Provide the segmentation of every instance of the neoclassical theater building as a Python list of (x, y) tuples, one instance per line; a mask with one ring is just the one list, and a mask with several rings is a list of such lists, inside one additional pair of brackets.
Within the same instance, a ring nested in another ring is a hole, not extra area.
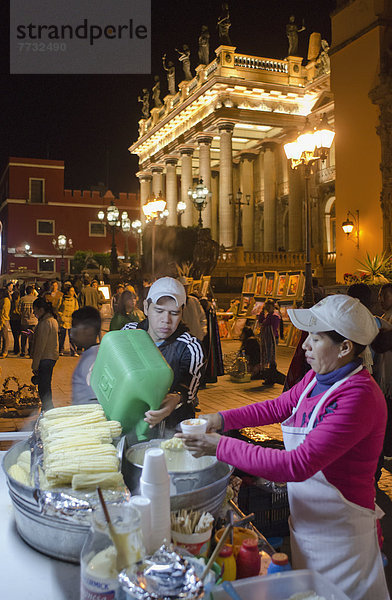
[[(200, 178), (211, 193), (202, 215), (203, 226), (208, 227), (221, 248), (220, 258), (214, 274), (238, 276), (247, 271), (303, 268), (305, 243), (304, 176), (302, 169), (291, 169), (282, 146), (297, 136), (307, 120), (316, 127), (325, 114), (330, 127), (335, 128), (336, 107), (331, 89), (331, 67), (338, 64), (333, 89), (342, 100), (338, 113), (343, 125), (345, 112), (356, 114), (355, 105), (344, 102), (344, 78), (355, 77), (355, 53), (364, 45), (369, 44), (367, 23), (355, 23), (355, 11), (348, 31), (343, 33), (341, 23), (348, 21), (343, 2), (335, 17), (338, 42), (335, 54), (330, 54), (317, 33), (310, 35), (307, 60), (304, 67), (302, 57), (290, 56), (284, 60), (242, 54), (234, 46), (220, 45), (215, 51), (215, 58), (209, 64), (196, 66), (196, 76), (179, 84), (177, 93), (164, 96), (162, 106), (151, 109), (149, 117), (139, 120), (139, 137), (128, 149), (138, 155), (141, 205), (161, 192), (166, 201), (169, 213), (166, 224), (189, 226), (197, 223), (198, 215), (188, 196), (188, 191)], [(350, 182), (345, 179), (345, 169), (339, 170), (339, 146), (342, 158), (352, 152), (351, 161), (358, 153), (358, 140), (349, 131), (357, 126), (348, 119), (343, 142), (337, 130), (336, 140), (326, 160), (315, 163), (309, 186), (312, 265), (325, 284), (342, 278), (342, 272), (348, 269), (355, 270), (355, 264), (365, 251), (382, 250), (383, 225), (379, 194), (382, 186), (379, 164), (381, 159), (380, 144), (376, 129), (378, 122), (378, 107), (369, 97), (371, 83), (358, 72), (358, 84), (347, 96), (357, 93), (359, 105), (364, 94), (371, 109), (369, 115), (362, 109), (363, 118), (370, 120), (366, 134), (371, 141), (371, 162), (378, 173), (371, 180), (372, 200), (366, 192), (367, 181), (362, 181), (362, 191), (350, 198)], [(363, 228), (357, 227), (358, 239), (347, 240), (340, 227), (349, 210), (355, 217), (360, 209)], [(371, 72), (376, 69), (380, 51), (378, 43), (368, 66)], [(342, 188), (342, 198), (335, 203), (335, 183)], [(176, 206), (180, 200), (186, 203), (186, 210), (179, 216)], [(352, 12), (355, 2), (346, 3)], [(240, 210), (242, 219), (241, 232), (239, 226)]]

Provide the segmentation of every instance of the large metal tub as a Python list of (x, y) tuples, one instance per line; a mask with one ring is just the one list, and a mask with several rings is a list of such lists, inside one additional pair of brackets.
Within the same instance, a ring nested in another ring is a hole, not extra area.
[(88, 526), (58, 517), (42, 514), (36, 499), (34, 488), (23, 485), (8, 475), (8, 468), (16, 462), (19, 455), (24, 451), (29, 449), (28, 441), (16, 443), (4, 456), (2, 465), (5, 472), (9, 492), (14, 508), (16, 527), (21, 537), (33, 548), (49, 556), (74, 563), (79, 563), (81, 550), (87, 534), (89, 530)]
[[(183, 471), (170, 470), (170, 462), (168, 469), (170, 480), (170, 496), (171, 510), (175, 511), (184, 508), (191, 508), (203, 511), (208, 511), (216, 517), (225, 498), (227, 487), (233, 468), (225, 463), (217, 461), (215, 457), (208, 456), (197, 459), (192, 459), (189, 464), (189, 471)], [(138, 494), (140, 489), (139, 484), (143, 464), (144, 454), (147, 449), (160, 446), (162, 439), (155, 439), (147, 442), (137, 443), (124, 450), (122, 470), (125, 482), (132, 494)]]
[[(24, 441), (16, 444), (8, 451), (4, 457), (2, 465), (5, 472), (9, 493), (13, 504), (17, 530), (22, 538), (35, 549), (49, 556), (74, 563), (79, 563), (81, 550), (89, 529), (88, 525), (70, 521), (60, 516), (54, 516), (42, 514), (36, 499), (37, 492), (34, 488), (21, 484), (8, 475), (8, 468), (16, 462), (19, 455), (24, 451), (29, 449), (29, 441)], [(203, 474), (199, 476), (197, 472), (187, 473), (180, 473), (176, 484), (178, 489), (175, 494), (171, 496), (171, 510), (177, 510), (191, 507), (202, 511), (208, 511), (216, 516), (224, 500), (229, 478), (233, 470), (230, 466), (216, 461), (212, 467), (204, 470)], [(126, 485), (134, 487), (135, 473), (131, 464), (124, 457), (123, 464), (123, 472)], [(155, 445), (161, 441), (155, 440)]]

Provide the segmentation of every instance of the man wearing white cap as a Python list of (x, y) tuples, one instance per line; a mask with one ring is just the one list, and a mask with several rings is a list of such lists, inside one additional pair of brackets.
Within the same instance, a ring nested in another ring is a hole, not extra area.
[(162, 277), (154, 282), (151, 286), (144, 304), (144, 312), (147, 318), (139, 323), (128, 323), (122, 329), (131, 329), (140, 328), (147, 331), (172, 369), (174, 374), (173, 383), (159, 410), (150, 410), (146, 412), (145, 421), (154, 426), (170, 415), (166, 422), (169, 427), (173, 427), (182, 420), (195, 416), (195, 408), (198, 404), (197, 395), (204, 362), (203, 350), (199, 341), (188, 332), (186, 327), (181, 320), (184, 306), (186, 302), (186, 293), (183, 285), (176, 279), (169, 277)]
[[(207, 416), (209, 433), (198, 436), (184, 436), (187, 448), (199, 455), (216, 454), (217, 458), (251, 474), (271, 480), (287, 482), (290, 507), (290, 532), (293, 567), (315, 570), (327, 577), (352, 600), (389, 600), (377, 534), (374, 474), (383, 443), (387, 412), (385, 400), (380, 389), (362, 363), (359, 354), (379, 334), (376, 322), (370, 312), (358, 299), (343, 295), (326, 297), (310, 309), (289, 309), (289, 316), (296, 327), (310, 333), (302, 345), (311, 369), (300, 382), (276, 399)], [(281, 422), (285, 451), (252, 445), (214, 432), (275, 423)]]

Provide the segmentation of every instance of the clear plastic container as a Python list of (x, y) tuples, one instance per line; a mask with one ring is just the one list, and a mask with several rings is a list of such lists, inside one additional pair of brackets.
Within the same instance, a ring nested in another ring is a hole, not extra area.
[[(80, 562), (81, 566), (80, 595), (80, 600), (113, 600), (119, 597), (120, 591), (118, 580), (118, 574), (121, 569), (117, 561), (117, 555), (102, 509), (98, 508), (92, 513), (92, 525), (82, 549)], [(129, 566), (135, 564), (144, 558), (145, 552), (142, 540), (139, 512), (130, 504), (124, 504), (108, 505), (109, 514), (116, 533), (118, 534), (128, 560)]]
[(149, 426), (144, 421), (145, 412), (151, 409), (155, 410), (159, 408), (163, 399), (169, 390), (173, 379), (173, 374), (172, 370), (146, 331), (139, 329), (135, 330), (112, 331), (103, 336), (91, 376), (91, 385), (108, 418), (120, 421), (124, 433), (134, 430), (139, 440), (144, 440)]
[[(309, 570), (293, 570), (291, 571), (239, 580), (232, 582), (232, 585), (242, 598), (249, 600), (287, 600), (291, 595), (312, 591), (319, 595), (327, 600), (349, 600), (347, 596), (325, 577), (316, 572)], [(213, 591), (214, 600), (230, 600), (229, 596), (221, 586), (217, 586)]]

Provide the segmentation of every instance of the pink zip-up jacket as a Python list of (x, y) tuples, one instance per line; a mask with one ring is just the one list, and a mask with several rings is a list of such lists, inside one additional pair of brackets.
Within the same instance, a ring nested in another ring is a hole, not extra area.
[[(386, 402), (380, 389), (366, 369), (362, 369), (337, 388), (328, 398), (325, 405), (321, 407), (313, 429), (296, 449), (289, 451), (265, 448), (222, 435), (217, 448), (217, 458), (246, 472), (275, 482), (304, 481), (321, 470), (328, 481), (338, 489), (347, 500), (366, 508), (374, 509), (375, 488), (374, 477), (379, 456), (382, 449), (387, 417)], [(311, 413), (321, 396), (308, 397), (302, 401), (301, 407), (294, 416), (290, 416), (306, 386), (316, 374), (310, 370), (300, 382), (277, 398), (236, 409), (221, 412), (224, 420), (224, 431), (283, 422), (289, 418), (288, 425), (299, 427), (307, 423)]]

